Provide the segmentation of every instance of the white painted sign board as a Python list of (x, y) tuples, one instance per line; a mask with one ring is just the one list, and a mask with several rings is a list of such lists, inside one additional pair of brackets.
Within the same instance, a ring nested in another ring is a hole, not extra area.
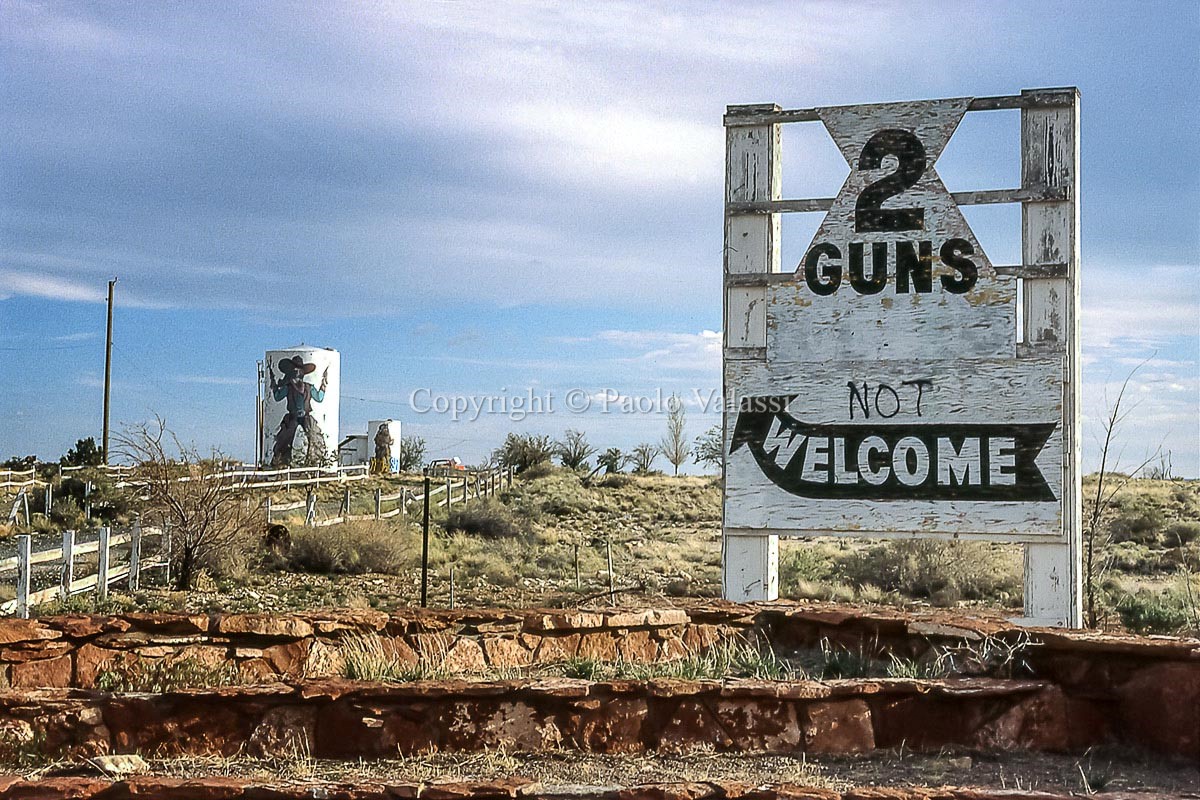
[[(777, 536), (951, 537), (1027, 544), (1026, 618), (1036, 623), (1070, 625), (1079, 623), (1078, 344), (1077, 91), (1069, 89), (1032, 92), (1005, 98), (967, 98), (783, 111), (774, 106), (732, 106), (728, 112), (725, 285), (725, 596), (739, 601), (777, 597)], [(951, 195), (936, 173), (935, 162), (968, 110), (1021, 108), (1023, 149), (1022, 188)], [(780, 123), (817, 120), (826, 127), (851, 169), (843, 188), (830, 200), (780, 200)], [(993, 266), (958, 207), (964, 202), (1022, 202), (1024, 264), (1008, 267)], [(823, 210), (825, 216), (795, 271), (779, 271), (779, 213)], [(1018, 322), (1017, 296), (1024, 291), (1025, 319)]]

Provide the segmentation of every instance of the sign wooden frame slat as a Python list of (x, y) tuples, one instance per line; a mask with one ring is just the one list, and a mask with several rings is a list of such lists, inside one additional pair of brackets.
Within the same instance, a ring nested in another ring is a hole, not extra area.
[[(1062, 201), (1071, 199), (1071, 187), (1032, 186), (1019, 188), (957, 192), (950, 194), (957, 205), (972, 205)], [(827, 211), (833, 206), (834, 198), (809, 198), (751, 202), (727, 202), (726, 212), (732, 215), (749, 214), (804, 213)]]
[[(1078, 92), (1072, 87), (1034, 90), (1015, 95), (980, 97), (972, 98), (968, 111), (1011, 110), (1033, 108), (1050, 108), (1073, 105), (1072, 93)], [(729, 107), (723, 121), (726, 126), (750, 126), (819, 121), (818, 108), (783, 109), (773, 104), (751, 104)]]
[[(1074, 626), (1080, 624), (1080, 519), (1078, 298), (1078, 90), (1058, 88), (1021, 91), (1021, 95), (787, 110), (773, 104), (728, 107), (724, 279), (725, 437), (723, 576), (725, 597), (738, 600), (775, 599), (778, 592), (778, 537), (957, 538), (1021, 543), (1026, 547), (1026, 622)], [(949, 193), (932, 167), (965, 112), (1019, 108), (1022, 134), (1021, 187)], [(837, 198), (780, 199), (781, 123), (822, 121), (852, 168)], [(1022, 265), (992, 266), (957, 206), (988, 203), (1022, 204)], [(827, 212), (805, 258), (794, 271), (780, 271), (780, 213)], [(903, 408), (894, 384), (929, 388), (923, 415), (919, 388), (914, 408)], [(867, 424), (868, 397), (874, 388), (876, 420)], [(895, 397), (895, 407), (878, 406), (884, 388)], [(1017, 292), (1024, 300), (1024, 315), (1017, 320)]]

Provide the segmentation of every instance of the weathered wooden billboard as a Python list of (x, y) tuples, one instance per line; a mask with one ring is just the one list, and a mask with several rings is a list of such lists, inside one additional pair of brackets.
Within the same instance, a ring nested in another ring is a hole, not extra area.
[[(777, 594), (777, 536), (951, 537), (1026, 544), (1026, 618), (1048, 625), (1079, 622), (1078, 317), (1078, 92), (1072, 89), (1026, 91), (1011, 97), (969, 98), (788, 110), (770, 104), (728, 108), (725, 269), (725, 595), (732, 599), (773, 599)], [(1022, 137), (1022, 184), (1019, 188), (951, 194), (935, 171), (936, 161), (967, 112), (1020, 108)], [(802, 121), (822, 122), (850, 167), (844, 186), (832, 199), (784, 200), (781, 191), (781, 124)], [(959, 208), (966, 203), (1022, 203), (1022, 265), (993, 265)], [(823, 220), (799, 263), (780, 270), (780, 213), (826, 211)]]

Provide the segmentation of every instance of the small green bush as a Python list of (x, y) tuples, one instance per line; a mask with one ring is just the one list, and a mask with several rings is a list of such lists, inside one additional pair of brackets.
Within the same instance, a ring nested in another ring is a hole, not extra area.
[(458, 532), (488, 538), (510, 538), (518, 536), (523, 532), (506, 506), (494, 500), (489, 499), (482, 502), (470, 504), (451, 509), (444, 524), (447, 532)]
[(548, 477), (560, 472), (560, 468), (555, 466), (549, 461), (543, 461), (532, 465), (520, 473), (521, 477), (530, 481)]
[(1188, 544), (1200, 538), (1200, 522), (1190, 521), (1177, 521), (1167, 526), (1164, 531), (1163, 540), (1169, 546), (1177, 547)]
[(1124, 626), (1134, 632), (1152, 634), (1196, 633), (1200, 623), (1197, 617), (1196, 599), (1200, 586), (1193, 585), (1190, 592), (1184, 584), (1185, 576), (1174, 585), (1160, 590), (1144, 588), (1124, 596), (1117, 604), (1117, 611)]
[(342, 524), (317, 528), (299, 527), (291, 529), (291, 546), (286, 558), (287, 566), (293, 571), (323, 574), (364, 574), (368, 573), (397, 574), (404, 569), (406, 532), (394, 525), (368, 521)]
[(1164, 518), (1161, 511), (1151, 508), (1140, 508), (1135, 510), (1123, 511), (1115, 516), (1108, 524), (1109, 532), (1113, 542), (1134, 542), (1144, 544), (1152, 544), (1156, 542), (1158, 535), (1164, 524)]
[(785, 550), (781, 555), (779, 571), (780, 580), (785, 596), (796, 596), (800, 582), (820, 583), (830, 580), (834, 565), (827, 552), (806, 542), (802, 542), (793, 545)]
[(852, 552), (843, 557), (837, 567), (838, 577), (859, 586), (871, 585), (886, 593), (898, 593), (909, 597), (928, 598), (944, 605), (963, 600), (986, 600), (1008, 604), (1018, 597), (1022, 589), (1020, 564), (1010, 553), (981, 542), (959, 542), (921, 539), (898, 541), (874, 545), (862, 551)]
[(603, 488), (616, 490), (623, 489), (633, 484), (635, 480), (632, 476), (622, 473), (605, 474), (597, 483), (596, 485)]

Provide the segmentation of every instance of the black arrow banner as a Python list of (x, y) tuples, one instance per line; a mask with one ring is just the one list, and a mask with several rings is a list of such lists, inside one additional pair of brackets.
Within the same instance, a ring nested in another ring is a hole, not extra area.
[(796, 419), (785, 410), (796, 395), (743, 398), (730, 445), (730, 455), (745, 445), (766, 477), (779, 488), (796, 496), (823, 499), (1014, 501), (1052, 502), (1057, 499), (1035, 461), (1058, 423), (1002, 424), (927, 423), (867, 425), (859, 424), (812, 425)]

